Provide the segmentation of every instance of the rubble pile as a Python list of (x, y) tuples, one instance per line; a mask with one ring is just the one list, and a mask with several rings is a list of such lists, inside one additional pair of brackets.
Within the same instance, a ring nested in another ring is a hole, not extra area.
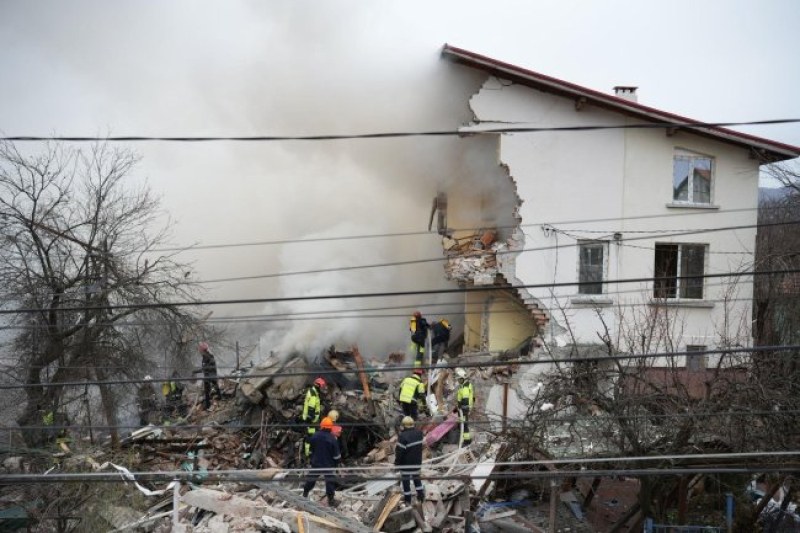
[(494, 284), (495, 277), (499, 272), (497, 251), (508, 249), (509, 243), (496, 241), (496, 234), (494, 230), (487, 230), (455, 238), (445, 237), (443, 244), (447, 258), (444, 269), (447, 279), (462, 283), (472, 283), (478, 285)]
[[(457, 380), (448, 368), (436, 368), (430, 372), (426, 411), (417, 424), (425, 436), (421, 475), (425, 489), (425, 501), (404, 502), (399, 476), (394, 464), (399, 422), (402, 416), (397, 399), (397, 386), (406, 371), (391, 371), (393, 366), (404, 365), (402, 354), (390, 356), (385, 363), (363, 358), (355, 346), (348, 350), (327, 349), (312, 363), (300, 354), (283, 359), (272, 357), (236, 379), (220, 379), (222, 394), (207, 411), (201, 408), (201, 392), (197, 386), (188, 387), (189, 408), (159, 425), (144, 426), (122, 441), (123, 450), (106, 453), (103, 465), (86, 455), (74, 469), (96, 471), (117, 469), (132, 483), (127, 490), (141, 492), (150, 506), (147, 512), (108, 501), (102, 517), (116, 531), (233, 533), (246, 532), (380, 531), (398, 533), (413, 531), (459, 533), (487, 530), (537, 530), (547, 517), (532, 521), (521, 512), (494, 501), (501, 483), (486, 478), (507, 467), (495, 463), (514, 460), (514, 452), (488, 431), (474, 432), (472, 443), (466, 448), (459, 441), (459, 416), (453, 412)], [(328, 382), (322, 410), (336, 409), (340, 413), (342, 462), (336, 473), (338, 506), (331, 507), (320, 482), (305, 499), (301, 488), (307, 472), (301, 451), (307, 425), (298, 419), (306, 389), (320, 373)], [(469, 377), (480, 389), (508, 380), (519, 369), (508, 366), (469, 369)], [(134, 472), (159, 472), (182, 471), (179, 483), (136, 482)]]

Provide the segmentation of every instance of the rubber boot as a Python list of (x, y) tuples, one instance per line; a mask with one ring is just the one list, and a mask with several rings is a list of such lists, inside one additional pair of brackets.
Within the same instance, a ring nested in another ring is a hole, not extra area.
[(334, 495), (328, 495), (327, 497), (328, 505), (329, 507), (333, 508), (338, 507), (339, 503), (338, 501), (334, 499)]

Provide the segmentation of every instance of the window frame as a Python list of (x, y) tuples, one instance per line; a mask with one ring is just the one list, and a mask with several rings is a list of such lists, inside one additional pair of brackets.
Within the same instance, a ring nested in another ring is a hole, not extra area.
[(687, 353), (686, 357), (685, 368), (690, 372), (701, 372), (706, 370), (708, 366), (708, 353), (707, 355), (708, 347), (705, 345), (690, 345), (686, 344), (685, 350)]
[[(608, 266), (609, 241), (604, 240), (586, 239), (578, 239), (577, 244), (578, 255), (577, 262), (577, 294), (581, 296), (594, 296), (603, 295), (607, 292), (605, 280), (607, 280)], [(583, 265), (583, 250), (585, 247), (598, 248), (602, 251), (601, 268), (599, 281), (582, 282)], [(599, 285), (599, 292), (585, 292), (585, 287)]]
[[(716, 160), (713, 156), (681, 148), (675, 148), (673, 153), (672, 180), (672, 193), (671, 203), (675, 205), (691, 206), (710, 207), (714, 207), (714, 191), (716, 180)], [(690, 162), (701, 159), (709, 161), (709, 170), (708, 201), (698, 201), (694, 198), (695, 194), (695, 189), (694, 172), (695, 166)], [(676, 165), (677, 159), (689, 159), (691, 172), (687, 175), (687, 199), (684, 200), (676, 198), (675, 179)]]
[[(656, 242), (654, 248), (654, 267), (653, 274), (654, 278), (652, 295), (654, 299), (672, 301), (702, 301), (705, 296), (705, 276), (708, 265), (708, 243), (688, 243)], [(692, 274), (685, 274), (684, 270), (688, 265), (684, 265), (686, 247), (693, 247), (702, 248), (702, 272), (696, 275), (700, 282), (699, 287), (700, 292), (699, 296), (692, 296), (687, 292), (696, 287), (687, 283), (691, 278), (686, 278)], [(674, 274), (668, 264), (659, 268), (659, 252), (668, 254), (670, 246), (676, 248)], [(672, 278), (671, 280), (663, 278)]]

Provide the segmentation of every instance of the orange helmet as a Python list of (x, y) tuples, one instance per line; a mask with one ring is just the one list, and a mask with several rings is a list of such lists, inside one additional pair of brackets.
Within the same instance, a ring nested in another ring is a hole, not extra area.
[(327, 384), (323, 377), (319, 377), (314, 380), (314, 385), (318, 386), (320, 388), (326, 388)]
[(424, 374), (424, 370), (421, 368), (415, 368), (413, 371), (414, 374), (420, 375)]
[(320, 427), (322, 429), (326, 429), (330, 430), (333, 428), (334, 424), (331, 418), (329, 417), (325, 417), (321, 420)]
[(415, 311), (413, 314), (414, 317), (418, 319), (421, 318), (422, 315), (421, 315), (420, 311)]

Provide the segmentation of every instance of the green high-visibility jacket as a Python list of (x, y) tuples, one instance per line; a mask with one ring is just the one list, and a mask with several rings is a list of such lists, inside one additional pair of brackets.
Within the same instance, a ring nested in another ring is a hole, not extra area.
[(315, 424), (319, 422), (321, 411), (321, 405), (319, 389), (313, 384), (308, 390), (305, 397), (302, 415), (303, 421)]
[(419, 399), (424, 398), (425, 392), (425, 387), (421, 379), (418, 375), (414, 374), (403, 379), (400, 388), (399, 401), (402, 403), (409, 403)]
[(474, 403), (474, 391), (473, 386), (470, 381), (465, 381), (459, 385), (457, 392), (457, 401), (460, 408), (471, 409)]

